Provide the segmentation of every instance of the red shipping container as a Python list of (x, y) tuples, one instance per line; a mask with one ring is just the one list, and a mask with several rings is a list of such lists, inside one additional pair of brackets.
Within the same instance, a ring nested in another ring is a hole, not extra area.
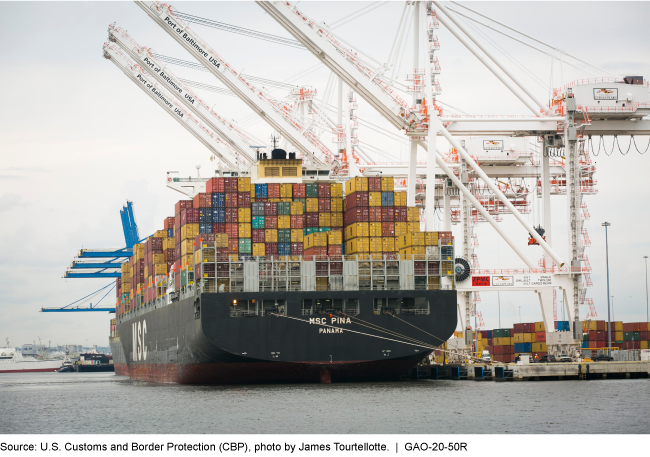
[(177, 244), (174, 249), (175, 254), (174, 255), (175, 260), (176, 260), (180, 261), (181, 257), (181, 245), (179, 244)]
[(487, 331), (485, 330), (481, 331), (480, 332), (481, 338), (483, 339), (487, 339)]
[(331, 199), (329, 198), (319, 198), (318, 201), (318, 211), (320, 212), (327, 213), (331, 212)]
[(238, 221), (238, 208), (225, 208), (225, 219), (226, 223), (237, 223)]
[(150, 236), (145, 244), (145, 251), (150, 252), (158, 253), (162, 253), (163, 247), (162, 238), (151, 238)]
[(395, 236), (394, 223), (392, 222), (382, 222), (382, 237), (393, 237)]
[(197, 209), (203, 207), (210, 207), (211, 205), (211, 194), (205, 193), (198, 193), (193, 199), (193, 208)]
[(591, 341), (588, 341), (589, 348), (597, 348), (598, 346), (597, 347), (598, 342), (594, 340), (589, 340)]
[(314, 227), (318, 227), (319, 225), (319, 214), (317, 213), (306, 213), (305, 216), (304, 214), (305, 218), (304, 226), (308, 228)]
[(368, 222), (369, 214), (369, 207), (357, 207), (355, 208), (349, 209), (345, 212), (344, 217), (344, 227), (358, 222)]
[(381, 190), (381, 177), (369, 177), (368, 180), (368, 190), (371, 192), (380, 192)]
[[(514, 336), (514, 331), (513, 329), (509, 329), (509, 336), (512, 337)], [(531, 324), (531, 332), (534, 332), (534, 324)]]
[(598, 332), (594, 330), (595, 331), (589, 331), (588, 334), (588, 339), (593, 341), (597, 341), (598, 339), (597, 334)]
[(179, 200), (175, 205), (175, 215), (177, 215), (181, 214), (182, 210), (189, 208), (192, 208), (193, 204), (193, 200)]
[(639, 333), (641, 333), (640, 337), (640, 341), (648, 341), (650, 334), (650, 332), (646, 331), (642, 331)]
[(226, 193), (225, 196), (225, 207), (228, 208), (237, 208), (238, 202), (238, 194), (236, 193)]
[(250, 192), (242, 192), (238, 193), (238, 207), (241, 208), (250, 208), (251, 206), (251, 196)]
[(277, 256), (278, 254), (278, 243), (265, 243), (265, 255), (268, 256)]
[(381, 220), (384, 222), (394, 222), (394, 218), (395, 214), (394, 209), (393, 207), (381, 207)]
[[(605, 331), (607, 323), (605, 321), (601, 320), (602, 321), (595, 321), (597, 326), (596, 330), (599, 331)], [(635, 329), (634, 331), (636, 331)]]
[(164, 251), (164, 256), (165, 262), (174, 261), (175, 259), (175, 249), (173, 248), (169, 248)]
[(226, 223), (226, 232), (228, 236), (229, 240), (236, 239), (238, 238), (238, 230), (239, 228), (238, 223)]
[(263, 229), (253, 229), (252, 232), (252, 243), (264, 243), (265, 241), (265, 230)]
[(236, 238), (229, 238), (228, 247), (228, 252), (232, 254), (237, 254), (238, 252), (239, 240)]
[(488, 338), (488, 346), (493, 346), (493, 338)]
[(523, 329), (523, 324), (519, 323), (515, 323), (513, 326), (514, 333), (525, 333)]
[(546, 340), (546, 332), (536, 332), (536, 336), (535, 338), (536, 342), (545, 342)]
[(330, 183), (319, 183), (318, 186), (318, 197), (321, 198), (330, 198), (331, 196), (331, 187)]
[(494, 354), (494, 350), (492, 346), (485, 346), (485, 350), (487, 350), (490, 354)]
[(407, 208), (405, 207), (394, 207), (394, 222), (407, 222)]
[(277, 216), (278, 214), (277, 206), (277, 202), (266, 202), (264, 206), (265, 216)]
[(329, 245), (327, 248), (327, 254), (330, 256), (341, 256), (342, 254), (342, 245)]
[(199, 223), (199, 210), (197, 209), (185, 209), (181, 214), (181, 225), (185, 225), (191, 223)]
[(277, 229), (278, 225), (278, 217), (276, 216), (265, 216), (265, 228), (268, 229)]
[(639, 341), (634, 341), (630, 343), (633, 343), (633, 349), (637, 349), (637, 350), (641, 349), (641, 342)]
[(642, 332), (646, 332), (650, 330), (649, 328), (648, 330), (648, 323), (642, 322), (638, 323), (639, 327), (638, 331)]
[(327, 247), (313, 247), (304, 251), (304, 256), (307, 258), (322, 256), (327, 256)]
[(224, 178), (224, 192), (229, 193), (237, 193), (238, 191), (238, 178)]
[(212, 223), (213, 233), (226, 233), (226, 224), (224, 223)]
[(226, 261), (228, 260), (229, 248), (217, 248), (216, 250), (217, 260), (220, 261)]
[(637, 332), (641, 331), (641, 323), (637, 323), (639, 322), (635, 323), (632, 323), (633, 332)]
[(303, 243), (297, 242), (292, 242), (291, 245), (291, 255), (303, 255)]
[(291, 215), (290, 218), (290, 223), (291, 229), (300, 229), (304, 228), (305, 215)]
[(293, 184), (293, 198), (306, 198), (306, 185), (303, 183), (297, 183)]
[(346, 196), (346, 205), (345, 207), (347, 211), (353, 208), (360, 207), (369, 207), (369, 196), (368, 192), (355, 192)]
[(175, 222), (176, 217), (166, 217), (164, 221), (164, 228), (165, 230), (172, 229), (174, 228)]
[(630, 332), (634, 331), (632, 328), (633, 324), (629, 323), (623, 323), (622, 326), (623, 330), (621, 331), (626, 332)]
[(179, 232), (182, 224), (181, 223), (182, 218), (180, 213), (175, 217), (174, 226), (174, 233)]
[(494, 354), (496, 355), (500, 355), (504, 354), (507, 347), (508, 346), (494, 346)]
[(523, 333), (533, 333), (534, 331), (534, 324), (528, 323), (525, 323), (521, 324), (523, 329)]
[(207, 181), (206, 186), (206, 192), (209, 193), (221, 192), (225, 192), (225, 185), (224, 178), (211, 178)]
[(371, 222), (380, 222), (382, 221), (381, 217), (381, 213), (382, 207), (370, 207), (369, 210), (369, 217), (368, 221)]
[(266, 203), (268, 200), (268, 198), (255, 198), (250, 200), (252, 201), (250, 202), (255, 202)]
[(513, 345), (510, 345), (506, 346), (507, 350), (506, 350), (508, 354), (514, 354), (514, 347)]
[(267, 185), (267, 197), (270, 198), (280, 198), (280, 184), (278, 183), (270, 183), (268, 184)]

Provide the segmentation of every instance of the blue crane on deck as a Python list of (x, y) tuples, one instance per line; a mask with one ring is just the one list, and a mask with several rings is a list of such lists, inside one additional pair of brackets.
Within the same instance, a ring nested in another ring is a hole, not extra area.
[[(80, 249), (79, 254), (64, 275), (65, 278), (121, 278), (121, 264), (133, 255), (133, 246), (140, 241), (138, 228), (135, 219), (132, 202), (128, 201), (120, 211), (126, 247), (119, 249)], [(60, 308), (42, 308), (41, 312), (77, 312), (98, 311), (114, 313), (116, 308), (112, 307), (99, 308), (99, 304), (115, 286), (115, 282), (112, 282), (92, 293), (70, 304)], [(94, 306), (91, 302), (88, 307), (72, 306), (90, 300), (93, 296), (98, 295), (110, 287)], [(89, 261), (80, 261), (76, 259), (94, 259)], [(78, 271), (80, 270), (93, 270), (91, 271)]]

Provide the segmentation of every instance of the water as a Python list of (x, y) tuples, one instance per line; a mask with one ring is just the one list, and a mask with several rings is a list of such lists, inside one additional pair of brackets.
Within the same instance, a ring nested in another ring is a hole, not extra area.
[(225, 386), (190, 386), (164, 385), (133, 381), (110, 373), (21, 373), (0, 375), (0, 433), (296, 433), (313, 434), (366, 433), (377, 434), (402, 433), (648, 433), (650, 421), (646, 406), (650, 403), (650, 379), (622, 380), (532, 382), (412, 381), (405, 382), (373, 383)]

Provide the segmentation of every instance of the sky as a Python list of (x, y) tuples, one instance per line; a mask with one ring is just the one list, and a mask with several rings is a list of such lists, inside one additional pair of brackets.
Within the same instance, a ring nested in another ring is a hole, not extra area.
[[(214, 167), (207, 150), (102, 56), (101, 46), (107, 39), (107, 26), (114, 22), (126, 29), (136, 40), (162, 54), (188, 60), (193, 59), (133, 2), (2, 2), (5, 24), (0, 30), (0, 63), (4, 105), (0, 115), (0, 291), (0, 338), (9, 337), (14, 346), (40, 339), (47, 344), (107, 344), (110, 317), (102, 313), (39, 313), (40, 308), (64, 306), (106, 285), (102, 280), (62, 279), (64, 272), (80, 248), (124, 247), (119, 211), (127, 199), (132, 201), (142, 236), (161, 228), (164, 217), (173, 216), (173, 203), (184, 196), (165, 187), (166, 171), (178, 171), (184, 176), (195, 175), (197, 164), (205, 177)], [(650, 243), (644, 235), (650, 223), (648, 213), (650, 154), (642, 155), (633, 150), (627, 155), (595, 156), (599, 194), (585, 197), (592, 218), (586, 224), (592, 244), (587, 250), (594, 284), (587, 296), (594, 299), (599, 318), (607, 317), (603, 220), (613, 223), (609, 231), (610, 284), (616, 320), (637, 321), (645, 320), (646, 302), (644, 254), (650, 255)], [(648, 2), (469, 2), (463, 4), (617, 75), (632, 74), (650, 78), (650, 43), (647, 39)], [(471, 114), (528, 114), (526, 108), (442, 26), (439, 31), (442, 101)], [(319, 63), (309, 52), (193, 24), (193, 28), (234, 67), (244, 73), (284, 82)], [(499, 55), (537, 96), (547, 100), (549, 83), (553, 88), (592, 75), (491, 32), (485, 32), (508, 56)], [(387, 59), (404, 3), (391, 1), (336, 29), (345, 39), (380, 61)], [(252, 2), (173, 2), (180, 11), (251, 29), (289, 38), (288, 33)], [(520, 322), (541, 321), (538, 299), (530, 293), (500, 294), (500, 307), (495, 293), (484, 293), (478, 306), (488, 329)], [(489, 225), (482, 224), (476, 229), (480, 245), (476, 250), (482, 268), (521, 268), (523, 263)], [(265, 123), (256, 119), (240, 99), (196, 90), (217, 111), (244, 124), (256, 137), (268, 140), (272, 132)], [(358, 116), (391, 132), (386, 136), (361, 126), (359, 134), (363, 140), (397, 157), (405, 158), (405, 143), (394, 139), (394, 130), (370, 107), (360, 99)], [(368, 4), (360, 2), (302, 2), (299, 8), (312, 17), (331, 25)], [(564, 255), (567, 251), (565, 196), (552, 198), (554, 248)], [(297, 78), (296, 83), (324, 90), (330, 72), (322, 66)], [(171, 67), (181, 77), (220, 86), (212, 75), (180, 67)], [(521, 247), (527, 244), (527, 232), (506, 215), (503, 226)], [(413, 65), (408, 47), (399, 72), (402, 78)], [(541, 247), (527, 247), (533, 260), (541, 257)], [(107, 305), (115, 302), (114, 290), (101, 303)], [(637, 144), (643, 150), (649, 137), (637, 137)], [(619, 138), (624, 151), (630, 137)], [(603, 71), (590, 68), (597, 76), (608, 76)], [(457, 239), (461, 226), (453, 226)], [(273, 91), (280, 99), (287, 93)], [(589, 310), (581, 306), (581, 318)], [(511, 58), (528, 73), (506, 59)]]

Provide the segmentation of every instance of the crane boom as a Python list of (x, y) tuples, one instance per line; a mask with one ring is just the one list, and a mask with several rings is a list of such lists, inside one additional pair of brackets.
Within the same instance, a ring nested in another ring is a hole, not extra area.
[(181, 80), (168, 70), (165, 65), (154, 58), (151, 48), (142, 47), (122, 28), (111, 24), (108, 29), (109, 40), (116, 43), (132, 58), (144, 68), (160, 83), (164, 85), (191, 111), (212, 129), (251, 164), (255, 161), (249, 150), (252, 143), (246, 143), (241, 134), (235, 127), (212, 109)]
[(417, 119), (417, 115), (408, 103), (380, 78), (378, 72), (364, 64), (355, 54), (322, 25), (310, 19), (286, 1), (257, 1), (256, 3), (299, 41), (331, 70), (398, 129), (408, 129), (411, 123)]
[(177, 101), (146, 72), (139, 65), (132, 62), (114, 45), (104, 44), (103, 49), (104, 53), (104, 57), (110, 60), (119, 68), (134, 82), (202, 143), (218, 158), (230, 167), (234, 167), (232, 159), (224, 155), (217, 147), (218, 144), (225, 149), (230, 148), (229, 144), (225, 142), (209, 130), (182, 107), (182, 105)]
[(274, 100), (264, 91), (259, 89), (249, 82), (209, 46), (175, 14), (171, 5), (150, 1), (135, 1), (139, 6), (160, 26), (215, 76), (273, 128), (279, 132), (304, 155), (313, 159), (317, 165), (324, 165), (323, 161), (314, 154), (314, 149), (324, 155), (326, 161), (332, 164), (336, 163), (336, 157), (316, 136), (292, 115), (290, 108)]

